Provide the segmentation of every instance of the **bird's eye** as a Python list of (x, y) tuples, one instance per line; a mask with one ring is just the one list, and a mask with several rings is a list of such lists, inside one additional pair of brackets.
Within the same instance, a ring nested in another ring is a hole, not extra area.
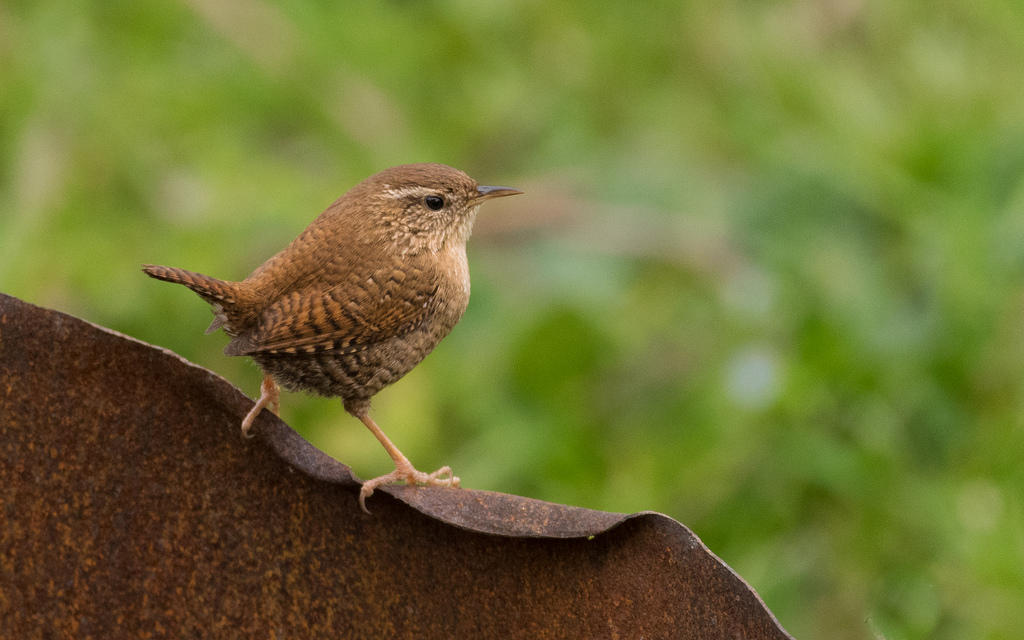
[(445, 203), (444, 199), (442, 197), (434, 195), (430, 195), (425, 197), (424, 201), (426, 205), (430, 210), (435, 211), (439, 211), (444, 207)]

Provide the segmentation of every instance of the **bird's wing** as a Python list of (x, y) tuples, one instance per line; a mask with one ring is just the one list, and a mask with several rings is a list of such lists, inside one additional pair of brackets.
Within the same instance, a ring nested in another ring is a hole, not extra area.
[(346, 282), (325, 290), (313, 288), (293, 292), (282, 297), (268, 307), (254, 326), (231, 342), (225, 350), (228, 355), (277, 354), (298, 354), (322, 352), (353, 353), (388, 339), (411, 332), (424, 321), (430, 312), (431, 302), (438, 292), (438, 282), (427, 273), (407, 265), (402, 269), (379, 269), (370, 276), (362, 279), (350, 278)]

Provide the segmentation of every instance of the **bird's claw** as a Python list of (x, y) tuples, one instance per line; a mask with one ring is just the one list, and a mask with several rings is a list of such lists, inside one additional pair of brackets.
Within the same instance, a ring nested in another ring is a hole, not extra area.
[(410, 485), (439, 486), (450, 488), (460, 488), (460, 478), (454, 475), (450, 467), (445, 466), (429, 474), (417, 470), (409, 464), (408, 468), (399, 467), (390, 473), (364, 482), (360, 491), (359, 500), (360, 507), (364, 512), (369, 513), (365, 505), (366, 498), (373, 494), (376, 488), (380, 486), (397, 482), (405, 482)]
[(268, 409), (276, 415), (279, 415), (280, 399), (280, 388), (274, 379), (269, 375), (265, 375), (261, 387), (261, 395), (260, 397), (245, 417), (241, 427), (243, 436), (247, 438), (252, 438), (254, 434), (251, 431), (255, 419), (264, 408)]

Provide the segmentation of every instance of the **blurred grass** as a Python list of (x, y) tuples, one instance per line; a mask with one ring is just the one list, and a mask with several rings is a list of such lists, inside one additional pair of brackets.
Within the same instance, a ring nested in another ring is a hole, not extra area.
[[(145, 3), (13, 0), (0, 5), (0, 290), (173, 349), (256, 393), (259, 375), (251, 363), (221, 356), (224, 336), (202, 337), (210, 312), (188, 291), (147, 280), (137, 268), (153, 261), (238, 280), (297, 234), (326, 205), (360, 179), (391, 164), (446, 161), (484, 182), (522, 186), (528, 195), (485, 206), (470, 248), (474, 293), (467, 317), (435, 353), (374, 404), (378, 421), (421, 469), (450, 463), (469, 485), (619, 512), (656, 509), (683, 521), (757, 589), (786, 628), (800, 638), (1013, 638), (1024, 624), (1024, 376), (1024, 7), (1008, 0), (969, 3), (849, 0), (750, 3), (386, 2), (321, 3), (226, 0)], [(289, 395), (283, 416), (364, 477), (389, 470), (386, 455), (337, 402)]]

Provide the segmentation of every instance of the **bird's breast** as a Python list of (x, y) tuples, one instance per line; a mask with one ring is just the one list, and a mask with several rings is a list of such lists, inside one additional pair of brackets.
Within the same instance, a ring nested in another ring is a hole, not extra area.
[(470, 295), (470, 277), (465, 247), (456, 245), (447, 248), (439, 252), (437, 264), (441, 271), (441, 280), (439, 290), (440, 298), (450, 306), (452, 311), (457, 313), (455, 320), (457, 322), (467, 308)]

